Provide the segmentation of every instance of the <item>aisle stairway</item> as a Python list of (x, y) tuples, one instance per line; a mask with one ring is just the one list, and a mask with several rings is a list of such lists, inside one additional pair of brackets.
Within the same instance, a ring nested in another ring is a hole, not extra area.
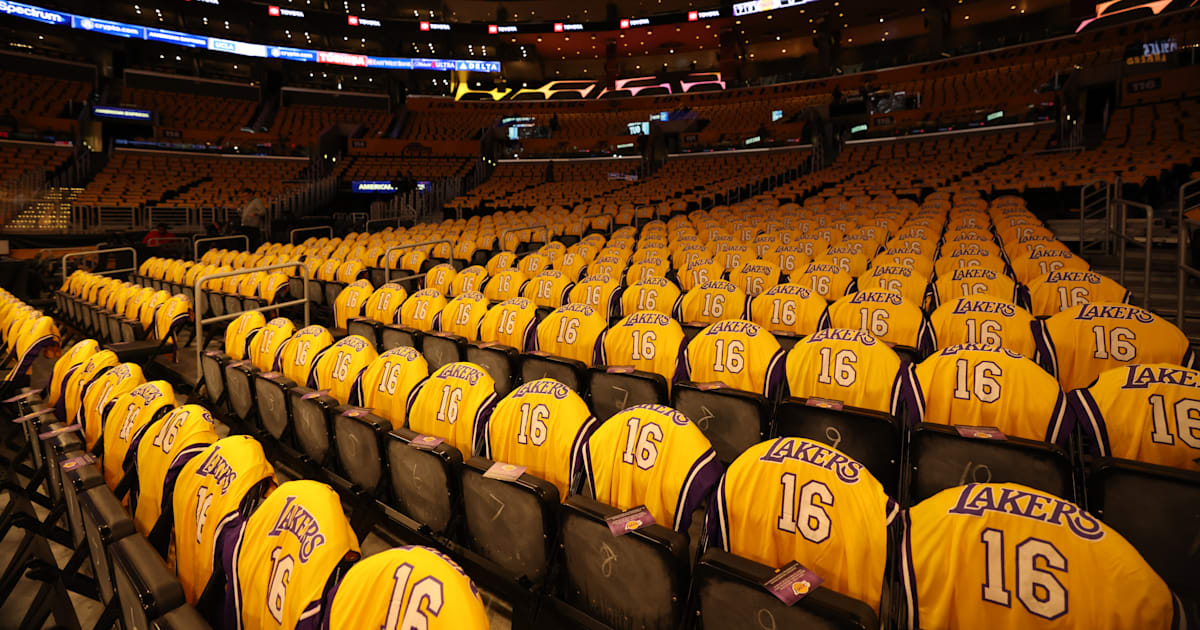
[(66, 231), (70, 229), (72, 217), (72, 203), (84, 189), (79, 187), (71, 188), (57, 187), (44, 189), (38, 199), (27, 203), (26, 207), (4, 226), (4, 231)]

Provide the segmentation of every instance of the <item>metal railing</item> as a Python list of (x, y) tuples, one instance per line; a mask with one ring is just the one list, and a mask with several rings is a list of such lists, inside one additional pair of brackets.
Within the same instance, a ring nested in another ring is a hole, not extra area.
[[(1112, 187), (1108, 181), (1101, 179), (1086, 183), (1080, 190), (1080, 202), (1079, 253), (1081, 257), (1089, 253), (1109, 254), (1110, 246), (1109, 238), (1112, 227), (1111, 221)], [(1102, 218), (1104, 222), (1103, 240), (1088, 242), (1085, 237), (1085, 230), (1088, 219)]]
[(65, 286), (68, 277), (67, 264), (67, 260), (71, 258), (97, 256), (104, 253), (124, 252), (127, 251), (131, 253), (133, 262), (131, 267), (118, 269), (95, 271), (91, 272), (100, 275), (112, 275), (131, 271), (136, 272), (138, 268), (138, 255), (136, 250), (131, 247), (119, 247), (115, 248), (101, 249), (82, 252), (74, 252), (63, 255), (61, 259), (62, 275), (62, 281)]
[[(383, 254), (384, 272), (385, 284), (392, 281), (390, 275), (392, 268), (390, 261), (390, 253), (394, 251), (402, 251), (406, 249), (413, 249), (419, 247), (444, 243), (449, 244), (453, 249), (453, 243), (448, 239), (435, 239), (416, 243), (395, 245), (388, 248)], [(419, 278), (425, 276), (425, 273), (419, 273), (412, 275), (396, 279), (398, 280)]]
[(1119, 227), (1108, 227), (1109, 234), (1119, 240), (1118, 253), (1119, 275), (1118, 281), (1124, 288), (1126, 275), (1126, 247), (1128, 243), (1140, 245), (1136, 237), (1127, 231), (1128, 208), (1131, 206), (1142, 209), (1146, 212), (1145, 234), (1145, 253), (1143, 291), (1143, 306), (1148, 310), (1150, 306), (1150, 297), (1152, 250), (1153, 243), (1152, 234), (1154, 215), (1153, 208), (1149, 205), (1118, 198), (1114, 201), (1118, 209), (1117, 220)]
[(203, 335), (203, 325), (236, 319), (244, 312), (274, 310), (292, 306), (304, 305), (304, 320), (305, 328), (310, 324), (309, 282), (310, 278), (307, 267), (300, 261), (290, 261), (266, 266), (243, 269), (206, 275), (197, 278), (194, 283), (194, 296), (198, 305), (202, 295), (201, 288), (207, 281), (229, 277), (286, 268), (299, 268), (304, 280), (303, 298), (275, 304), (266, 305), (208, 318), (199, 318), (199, 309), (197, 305), (196, 332), (195, 334), (197, 367), (201, 365), (201, 359), (205, 345)]
[(400, 227), (401, 220), (397, 217), (393, 217), (391, 218), (384, 218), (368, 220), (365, 228), (366, 232), (371, 233), (374, 225), (386, 225), (390, 224), (397, 228)]
[(249, 251), (249, 246), (250, 242), (248, 236), (241, 234), (236, 235), (231, 235), (200, 238), (196, 238), (193, 243), (193, 261), (199, 261), (200, 257), (199, 250), (200, 243), (239, 239), (245, 242), (245, 251)]
[(1181, 330), (1184, 325), (1184, 304), (1186, 282), (1189, 276), (1200, 279), (1200, 269), (1190, 266), (1187, 261), (1190, 237), (1190, 227), (1200, 227), (1200, 221), (1186, 217), (1187, 212), (1194, 209), (1200, 208), (1200, 179), (1194, 179), (1180, 187), (1178, 201), (1178, 266), (1176, 324)]
[(292, 229), (289, 234), (289, 243), (296, 246), (295, 237), (297, 233), (313, 232), (314, 231), (327, 231), (329, 239), (333, 237), (333, 231), (332, 226), (324, 225), (320, 226), (315, 226)]
[[(500, 249), (506, 251), (505, 242), (505, 238), (508, 234), (528, 230), (545, 229), (545, 235), (543, 244), (550, 244), (552, 237), (552, 232), (551, 225), (549, 222), (545, 224), (532, 224), (524, 226), (505, 229), (501, 231), (498, 237), (498, 245)], [(515, 253), (516, 246), (512, 249)]]

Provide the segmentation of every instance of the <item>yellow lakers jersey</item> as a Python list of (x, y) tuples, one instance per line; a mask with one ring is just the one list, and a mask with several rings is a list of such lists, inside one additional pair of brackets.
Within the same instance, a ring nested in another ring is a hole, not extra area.
[(678, 321), (689, 324), (709, 324), (723, 320), (743, 318), (748, 310), (748, 299), (744, 291), (732, 282), (713, 280), (702, 284), (686, 293), (679, 302), (675, 316)]
[(680, 289), (687, 292), (700, 287), (708, 282), (721, 280), (725, 268), (708, 257), (692, 261), (678, 274)]
[(363, 316), (371, 320), (387, 324), (396, 323), (396, 314), (407, 298), (407, 292), (401, 285), (394, 283), (388, 283), (375, 290), (368, 299), (363, 310)]
[(479, 337), (479, 326), (488, 309), (489, 302), (483, 294), (478, 292), (467, 292), (453, 299), (445, 306), (440, 317), (440, 330), (464, 337), (469, 341), (476, 341)]
[(350, 403), (352, 387), (362, 371), (376, 359), (378, 355), (373, 345), (361, 336), (351, 335), (336, 342), (320, 354), (312, 368), (307, 384), (310, 388), (328, 391), (331, 396), (343, 404)]
[(628, 315), (642, 311), (653, 311), (668, 315), (673, 314), (676, 303), (681, 295), (679, 289), (675, 284), (663, 277), (651, 277), (630, 286), (621, 294), (622, 315)]
[[(1073, 391), (1068, 395), (1073, 421), (1093, 437), (1096, 454), (1191, 470), (1200, 472), (1200, 431), (1197, 427), (1197, 411), (1200, 407), (1197, 391), (1200, 387), (1200, 371), (1162, 363), (1123, 366), (1103, 372), (1090, 387)], [(1055, 438), (1065, 437), (1069, 427)]]
[(775, 334), (802, 336), (811, 334), (817, 330), (827, 307), (826, 301), (819, 295), (807, 288), (797, 284), (781, 284), (773, 287), (751, 301), (751, 320)]
[(790, 283), (798, 284), (810, 289), (830, 302), (835, 301), (856, 290), (856, 281), (852, 276), (837, 265), (829, 263), (814, 263), (805, 266), (798, 276), (794, 274), (789, 279)]
[(953, 270), (949, 275), (939, 277), (933, 284), (932, 294), (934, 306), (965, 296), (991, 296), (1011, 301), (1019, 305), (1026, 304), (1027, 295), (1022, 286), (1017, 284), (1012, 278), (994, 270), (982, 267), (964, 267)]
[(998, 255), (977, 255), (947, 256), (937, 259), (933, 265), (934, 273), (938, 278), (950, 275), (957, 269), (978, 267), (991, 270), (999, 274), (1010, 275), (1005, 259)]
[(1086, 261), (1068, 250), (1050, 247), (1025, 253), (1010, 260), (1010, 265), (1017, 280), (1027, 285), (1037, 277), (1050, 273), (1064, 271), (1084, 272), (1089, 271), (1090, 267)]
[(1033, 440), (1047, 440), (1059, 430), (1065, 416), (1064, 396), (1055, 379), (1044, 371), (1032, 360), (998, 346), (972, 345), (950, 346), (933, 354), (917, 367), (918, 400), (921, 404), (924, 421), (950, 425), (985, 426), (998, 427), (1004, 434)]
[(589, 305), (607, 319), (615, 311), (614, 307), (620, 296), (620, 285), (616, 276), (604, 275), (593, 275), (589, 274), (571, 288), (568, 293), (568, 303)]
[(491, 308), (480, 322), (480, 340), (487, 343), (495, 343), (514, 348), (520, 351), (526, 350), (533, 342), (535, 327), (536, 307), (531, 299), (523, 298), (513, 298)]
[(430, 374), (426, 360), (416, 349), (408, 346), (400, 346), (381, 354), (361, 373), (352, 394), (351, 404), (371, 409), (378, 415), (390, 421), (393, 427), (404, 427), (406, 420), (407, 403), (412, 390)]
[(824, 444), (802, 438), (786, 437), (760, 443), (747, 449), (730, 466), (717, 489), (707, 526), (710, 544), (763, 565), (779, 568), (795, 560), (824, 578), (824, 587), (862, 601), (878, 612), (887, 558), (887, 530), (899, 508), (887, 495), (879, 482), (857, 461)]
[(171, 501), (177, 482), (179, 472), (190, 459), (218, 440), (212, 415), (200, 405), (185, 405), (171, 411), (146, 429), (144, 438), (140, 440), (135, 455), (137, 475), (137, 497), (134, 519), (138, 532), (148, 536), (165, 508), (171, 514)]
[(790, 396), (838, 401), (845, 405), (887, 413), (897, 417), (907, 412), (915, 414), (916, 376), (912, 365), (904, 363), (893, 350), (866, 331), (854, 329), (826, 328), (811, 335), (795, 345), (788, 353), (786, 359), (786, 375)]
[(225, 332), (225, 352), (233, 361), (239, 361), (247, 358), (251, 339), (266, 323), (264, 315), (258, 311), (246, 311), (229, 324)]
[(760, 394), (771, 400), (783, 378), (784, 356), (777, 341), (765, 328), (747, 320), (732, 319), (713, 324), (704, 329), (690, 341), (684, 351), (684, 358), (680, 364), (684, 379), (700, 383), (719, 382), (736, 389)]
[(861, 290), (844, 297), (830, 305), (822, 322), (822, 327), (830, 327), (865, 330), (881, 341), (894, 345), (915, 349), (923, 356), (934, 349), (933, 329), (918, 304), (907, 302), (899, 292), (880, 290), (869, 291)]
[(443, 263), (433, 267), (426, 273), (425, 282), (425, 288), (434, 288), (444, 294), (449, 294), (450, 288), (457, 273), (454, 267), (448, 263)]
[(324, 484), (309, 480), (298, 480), (281, 484), (245, 522), (244, 528), (238, 537), (226, 573), (230, 578), (225, 605), (225, 616), (228, 627), (264, 629), (318, 628), (326, 585), (334, 571), (346, 561), (353, 561), (360, 555), (357, 539), (343, 511), (337, 493)]
[(710, 496), (722, 473), (722, 467), (710, 443), (701, 430), (679, 411), (662, 405), (649, 404), (632, 407), (616, 414), (598, 428), (584, 448), (585, 491), (601, 503), (625, 510), (644, 505), (658, 524), (686, 533), (694, 513)]
[(603, 334), (598, 348), (601, 353), (600, 364), (614, 366), (632, 366), (635, 370), (662, 375), (670, 385), (676, 371), (678, 357), (684, 341), (684, 335), (681, 327), (676, 321), (661, 313), (653, 311), (640, 311), (627, 316)]
[(118, 364), (117, 355), (110, 350), (103, 350), (91, 356), (69, 375), (62, 399), (64, 413), (61, 418), (67, 420), (76, 418), (83, 401), (84, 388), (103, 371)]
[(1072, 307), (1034, 325), (1038, 361), (1059, 379), (1064, 391), (1087, 387), (1095, 378), (1108, 369), (1136, 363), (1168, 363), (1190, 368), (1196, 366), (1196, 355), (1187, 338), (1177, 327), (1145, 309), (1124, 304), (1090, 303)]
[(446, 306), (446, 298), (435, 289), (423, 289), (412, 294), (403, 304), (400, 311), (400, 323), (405, 326), (424, 331), (431, 331), (436, 330), (440, 315)]
[(909, 302), (919, 305), (923, 304), (927, 295), (929, 282), (928, 278), (911, 267), (896, 265), (879, 265), (871, 268), (866, 274), (859, 278), (858, 285), (858, 291), (886, 290), (898, 292)]
[(1173, 626), (1173, 598), (1167, 586), (1130, 543), (1087, 511), (1056, 496), (1016, 484), (973, 484), (947, 489), (917, 504), (906, 512), (901, 565), (903, 597), (908, 600), (907, 628), (1033, 630), (1062, 628), (1167, 630)]
[(1007, 300), (988, 296), (965, 296), (942, 304), (930, 316), (938, 349), (963, 344), (998, 345), (1029, 358), (1037, 356), (1032, 327), (1034, 319), (1027, 311)]
[(433, 373), (416, 387), (410, 396), (407, 412), (408, 425), (412, 430), (424, 435), (440, 437), (463, 453), (465, 458), (478, 452), (476, 448), (482, 435), (483, 426), (489, 417), (497, 399), (494, 381), (480, 366), (465, 362), (458, 362), (445, 365)]
[(113, 403), (103, 427), (103, 449), (102, 466), (106, 484), (111, 488), (115, 488), (134, 458), (135, 450), (146, 428), (158, 418), (175, 407), (174, 389), (165, 381), (153, 381), (138, 386), (120, 397)]
[(573, 481), (582, 477), (583, 447), (599, 423), (580, 396), (563, 384), (553, 379), (546, 378), (525, 383), (506, 396), (496, 406), (487, 424), (484, 455), (495, 461), (527, 467), (529, 473), (553, 484), (558, 488), (560, 499), (564, 500), (577, 485)]
[(454, 296), (473, 291), (479, 291), (488, 277), (488, 272), (484, 267), (476, 265), (465, 269), (457, 273), (451, 283), (449, 295)]
[(512, 252), (506, 251), (501, 251), (490, 258), (487, 262), (486, 269), (489, 276), (495, 276), (504, 270), (514, 268), (516, 261), (516, 256)]
[(50, 380), (47, 386), (48, 390), (46, 400), (48, 406), (57, 406), (65, 388), (68, 374), (74, 369), (80, 366), (88, 359), (99, 351), (99, 343), (92, 339), (85, 339), (76, 343), (69, 349), (55, 362)]
[(271, 320), (257, 333), (251, 341), (249, 351), (249, 357), (254, 367), (261, 371), (270, 371), (274, 369), (279, 350), (282, 346), (295, 332), (295, 326), (289, 319), (280, 317)]
[(775, 286), (779, 283), (780, 268), (768, 260), (757, 259), (744, 262), (741, 266), (733, 269), (730, 273), (730, 282), (738, 286), (749, 298), (753, 298)]
[(1098, 273), (1087, 271), (1071, 271), (1057, 270), (1038, 276), (1027, 283), (1033, 315), (1037, 317), (1048, 317), (1081, 304), (1096, 302), (1111, 303), (1128, 303), (1131, 296), (1130, 292), (1115, 281)]
[(364, 279), (355, 281), (345, 287), (338, 295), (333, 306), (335, 328), (346, 329), (349, 319), (359, 317), (366, 302), (374, 291), (369, 281)]
[(84, 388), (83, 402), (74, 421), (82, 425), (86, 448), (90, 451), (101, 437), (106, 416), (111, 404), (125, 394), (146, 382), (141, 367), (134, 363), (123, 363), (107, 369)]
[(326, 626), (331, 630), (354, 630), (362, 628), (379, 628), (383, 630), (402, 630), (415, 627), (431, 630), (488, 630), (490, 623), (477, 589), (463, 570), (448, 557), (430, 548), (413, 546), (394, 548), (369, 556), (354, 564), (336, 587), (327, 614)]
[(494, 273), (483, 288), (483, 293), (489, 301), (500, 302), (520, 296), (527, 279), (524, 273), (514, 268), (507, 268)]
[(548, 353), (552, 355), (578, 360), (589, 366), (594, 362), (598, 338), (607, 326), (607, 321), (601, 313), (589, 305), (572, 303), (563, 306), (546, 316), (537, 326), (537, 332), (534, 338), (536, 350)]
[(280, 348), (276, 362), (276, 371), (282, 372), (284, 376), (299, 384), (307, 384), (312, 368), (320, 354), (333, 344), (333, 337), (323, 326), (313, 325), (296, 331)]
[(523, 293), (523, 297), (533, 300), (538, 307), (556, 308), (562, 305), (567, 298), (568, 292), (572, 286), (572, 279), (561, 271), (546, 269), (531, 279), (525, 286)]

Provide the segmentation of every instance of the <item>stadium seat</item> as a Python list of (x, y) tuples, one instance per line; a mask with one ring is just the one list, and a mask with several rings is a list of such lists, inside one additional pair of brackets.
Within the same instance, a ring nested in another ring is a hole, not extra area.
[(775, 435), (782, 437), (801, 437), (827, 444), (862, 463), (881, 484), (894, 496), (898, 493), (901, 456), (904, 439), (904, 429), (900, 420), (886, 413), (873, 410), (839, 405), (830, 405), (828, 401), (821, 399), (789, 398), (780, 402), (775, 411)]
[(915, 504), (945, 489), (970, 483), (1018, 483), (1074, 501), (1076, 494), (1070, 458), (1066, 450), (1053, 444), (1013, 437), (1001, 440), (962, 436), (957, 429), (940, 425), (923, 423), (912, 429), (909, 440), (906, 490), (909, 504)]
[(463, 463), (462, 452), (444, 441), (431, 449), (426, 446), (421, 434), (405, 428), (394, 428), (385, 436), (385, 451), (391, 491), (389, 504), (438, 534), (451, 534), (458, 525), (456, 515), (461, 514), (460, 470)]
[(1200, 504), (1200, 476), (1193, 472), (1111, 458), (1095, 458), (1087, 463), (1087, 508), (1132, 544), (1146, 561), (1183, 601), (1190, 615), (1200, 614), (1200, 578), (1194, 569), (1197, 550), (1194, 536), (1163, 534), (1200, 531), (1200, 513), (1193, 507)]

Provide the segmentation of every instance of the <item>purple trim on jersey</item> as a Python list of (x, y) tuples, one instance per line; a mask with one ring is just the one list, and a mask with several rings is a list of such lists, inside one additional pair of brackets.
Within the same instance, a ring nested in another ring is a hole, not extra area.
[(845, 295), (849, 295), (853, 293), (857, 293), (858, 289), (857, 278), (852, 278), (848, 284), (844, 292)]
[[(406, 419), (411, 413), (418, 394), (429, 379), (431, 377), (427, 376), (416, 384), (410, 392), (405, 404)], [(406, 421), (406, 425), (412, 424)]]
[[(79, 403), (76, 414), (72, 421), (78, 423), (82, 426), (86, 426), (86, 415), (84, 407), (84, 403), (87, 394), (92, 384), (99, 378), (116, 366), (107, 366), (102, 368), (88, 381), (80, 386)], [(64, 386), (64, 390), (61, 394), (58, 402), (63, 404), (63, 415), (65, 415), (65, 400), (66, 394)], [(100, 419), (102, 423), (104, 419), (102, 415)]]
[(481, 440), (485, 440), (487, 424), (498, 400), (497, 394), (493, 391), (489, 396), (479, 407), (473, 420), (473, 424), (471, 442), (472, 454), (484, 452), (485, 445), (481, 444)]
[(1196, 369), (1200, 368), (1198, 364), (1198, 358), (1195, 346), (1189, 345), (1180, 361), (1180, 366), (1192, 369)]
[(1173, 613), (1171, 625), (1171, 630), (1187, 630), (1187, 616), (1182, 603), (1176, 594), (1172, 591), (1172, 607)]
[(1031, 296), (1029, 290), (1021, 283), (1014, 281), (1014, 285), (1015, 283), (1013, 302), (1028, 311), (1031, 311)]
[[(23, 373), (27, 369), (31, 366), (44, 348), (53, 345), (54, 341), (53, 336), (47, 335), (34, 342), (27, 350), (10, 373), (10, 378)], [(13, 353), (15, 357), (16, 348), (14, 343)]]
[(185, 465), (201, 452), (211, 446), (211, 442), (198, 442), (189, 445), (180, 451), (168, 468), (165, 476), (161, 500), (159, 520), (166, 519), (167, 523), (173, 525), (174, 521), (173, 502), (173, 494), (180, 474)]
[(901, 525), (903, 530), (901, 548), (901, 588), (907, 607), (907, 627), (911, 630), (919, 630), (919, 619), (917, 586), (914, 566), (913, 566), (911, 533), (912, 529), (910, 511), (906, 510), (902, 516)]
[(1055, 345), (1050, 335), (1045, 321), (1036, 320), (1031, 323), (1031, 329), (1035, 342), (1035, 359), (1046, 371), (1057, 379), (1059, 375), (1057, 357)]
[(305, 378), (306, 387), (310, 389), (316, 390), (320, 389), (318, 381), (318, 372), (316, 368), (322, 357), (332, 348), (334, 343), (318, 352), (311, 362), (307, 365), (308, 373), (306, 380)]
[(889, 497), (886, 503), (885, 509), (886, 517), (886, 525), (890, 526), (900, 513), (899, 503)]
[(353, 380), (348, 398), (347, 404), (359, 407), (364, 407), (364, 397), (362, 393), (362, 380), (366, 373), (368, 365)]
[(769, 362), (764, 383), (763, 396), (769, 401), (775, 400), (774, 396), (781, 390), (781, 384), (785, 379), (786, 354), (781, 350), (777, 350)]
[(1121, 303), (1130, 304), (1132, 297), (1132, 293), (1130, 290), (1126, 290), (1123, 296), (1120, 301)]
[(140, 488), (136, 454), (139, 448), (140, 442), (153, 424), (175, 408), (163, 407), (147, 422), (139, 429), (129, 441), (129, 445), (122, 462), (121, 467), (127, 477), (131, 476), (129, 495), (130, 513), (135, 512)]
[(705, 526), (707, 545), (710, 547), (714, 545), (724, 551), (730, 552), (730, 547), (728, 529), (728, 514), (725, 496), (725, 485), (727, 476), (723, 476), (719, 482), (713, 494), (714, 499), (710, 504), (706, 515)]
[(609, 329), (605, 329), (598, 337), (596, 343), (595, 361), (594, 362), (595, 365), (608, 365), (608, 361), (605, 343)]
[(742, 313), (738, 317), (738, 319), (748, 319), (751, 312), (752, 298), (748, 295), (747, 295), (742, 306)]
[(239, 515), (234, 520), (230, 527), (223, 528), (216, 543), (216, 549), (220, 554), (222, 567), (226, 577), (226, 594), (224, 608), (224, 627), (231, 630), (242, 630), (242, 596), (240, 580), (238, 573), (238, 563), (246, 525), (246, 521)]
[(1107, 456), (1112, 452), (1103, 415), (1097, 404), (1088, 389), (1082, 388), (1073, 391), (1069, 394), (1068, 403), (1070, 413), (1061, 433), (1049, 440), (1061, 444), (1065, 444), (1070, 432), (1075, 426), (1079, 426), (1084, 433), (1090, 437), (1091, 446), (1090, 450), (1092, 455)]
[(674, 375), (673, 382), (677, 383), (690, 380), (690, 368), (689, 364), (687, 343), (685, 342), (683, 347), (683, 351), (679, 354), (677, 361), (677, 367)]
[(568, 491), (573, 493), (582, 491), (577, 485), (590, 478), (590, 459), (587, 454), (587, 446), (591, 436), (601, 424), (595, 416), (589, 416), (574, 438), (571, 449), (569, 476), (571, 481)]
[[(583, 477), (581, 494), (590, 498), (596, 499), (594, 476), (590, 452), (590, 444), (585, 443), (581, 455), (581, 462)], [(560, 501), (564, 498), (560, 496)]]
[[(55, 412), (55, 417), (61, 422), (65, 422), (65, 394), (66, 386), (71, 377), (82, 364), (80, 363), (71, 367), (63, 378), (59, 385), (59, 396), (54, 405)], [(49, 395), (50, 384), (48, 383), (42, 397), (45, 398)]]
[(928, 356), (933, 353), (936, 348), (936, 341), (933, 328), (928, 316), (923, 315), (919, 329), (916, 348), (922, 356)]
[(724, 473), (723, 467), (718, 459), (714, 450), (710, 448), (695, 461), (689, 471), (681, 488), (678, 500), (675, 509), (674, 529), (679, 532), (688, 533), (693, 513), (703, 503), (712, 496), (714, 488), (721, 479)]
[(911, 385), (911, 391), (914, 415), (910, 418), (910, 426), (914, 426), (919, 423), (924, 421), (925, 409), (925, 396), (922, 385), (916, 375), (915, 365), (909, 364), (910, 372), (909, 378)]
[(824, 330), (832, 327), (831, 318), (829, 312), (829, 306), (827, 305), (818, 320), (817, 326), (817, 330)]
[(1065, 440), (1065, 436), (1070, 432), (1070, 424), (1067, 418), (1067, 405), (1066, 396), (1060, 391), (1048, 424), (1044, 440), (1053, 443), (1058, 443), (1057, 437)]
[(518, 350), (523, 352), (536, 349), (536, 331), (535, 320), (531, 319), (525, 329), (521, 346)]
[(680, 317), (679, 313), (681, 313), (683, 297), (683, 293), (680, 293), (679, 297), (675, 301), (671, 309), (671, 317), (677, 321), (681, 318)]

